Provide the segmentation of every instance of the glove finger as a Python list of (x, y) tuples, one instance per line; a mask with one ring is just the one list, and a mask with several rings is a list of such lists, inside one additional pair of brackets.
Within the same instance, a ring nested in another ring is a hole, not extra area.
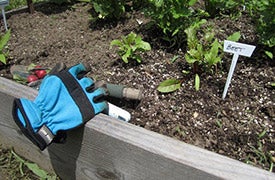
[(69, 71), (74, 77), (79, 79), (82, 77), (78, 78), (78, 74), (83, 77), (86, 73), (90, 71), (90, 67), (87, 65), (83, 65), (85, 64), (82, 63), (78, 64), (70, 68)]
[(96, 114), (103, 111), (103, 110), (107, 108), (107, 102), (105, 100), (107, 94), (105, 90), (102, 88), (95, 88), (95, 90), (91, 93), (87, 93), (88, 98), (92, 101), (92, 103), (94, 106), (95, 114)]
[(88, 93), (92, 93), (95, 89), (95, 87), (96, 89), (95, 84), (93, 84), (91, 85), (87, 87), (86, 86), (86, 90)]
[(105, 94), (101, 94), (99, 95), (94, 97), (93, 99), (94, 103), (98, 103), (103, 101), (106, 100), (106, 95)]
[(103, 102), (99, 102), (94, 104), (94, 108), (95, 114), (101, 113), (102, 112), (108, 108), (108, 106), (107, 101), (101, 101)]
[(66, 69), (66, 65), (65, 64), (61, 62), (62, 63), (57, 63), (48, 74), (50, 75), (55, 74), (65, 69)]
[(95, 97), (103, 95), (103, 96), (107, 96), (107, 93), (105, 89), (103, 88), (97, 87), (99, 88), (96, 88), (93, 92), (94, 95), (93, 96)]
[(105, 101), (107, 96), (107, 92), (102, 88), (96, 88), (93, 93), (94, 95), (93, 99), (92, 99), (95, 104), (100, 103)]
[(79, 83), (83, 89), (84, 90), (89, 91), (94, 85), (94, 83), (92, 79), (87, 77), (85, 77), (81, 79), (80, 78)]

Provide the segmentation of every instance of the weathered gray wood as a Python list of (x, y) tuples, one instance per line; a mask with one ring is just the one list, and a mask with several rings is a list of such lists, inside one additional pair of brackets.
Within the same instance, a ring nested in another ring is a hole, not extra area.
[(214, 153), (173, 139), (141, 128), (128, 123), (122, 122), (102, 114), (98, 115), (90, 121), (83, 127), (68, 132), (67, 142), (64, 144), (53, 144), (46, 150), (41, 152), (21, 134), (11, 117), (11, 113), (12, 101), (14, 97), (24, 97), (33, 99), (37, 92), (32, 89), (0, 77), (0, 142), (7, 146), (13, 146), (16, 152), (37, 163), (42, 167), (50, 171), (55, 171), (62, 179), (147, 179), (250, 179), (275, 179), (275, 174)]

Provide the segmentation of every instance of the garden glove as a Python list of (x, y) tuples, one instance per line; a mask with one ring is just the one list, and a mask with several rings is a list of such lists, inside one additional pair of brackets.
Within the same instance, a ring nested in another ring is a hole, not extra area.
[(75, 128), (86, 122), (102, 111), (107, 108), (107, 103), (104, 99), (106, 92), (102, 87), (95, 87), (92, 79), (84, 76), (89, 70), (82, 63), (68, 69), (60, 64), (57, 66), (44, 78), (39, 90), (38, 95), (34, 101), (22, 98), (14, 100), (13, 111), (13, 116), (15, 121), (25, 135), (43, 151), (51, 142), (57, 142), (62, 141), (64, 133), (67, 130)]

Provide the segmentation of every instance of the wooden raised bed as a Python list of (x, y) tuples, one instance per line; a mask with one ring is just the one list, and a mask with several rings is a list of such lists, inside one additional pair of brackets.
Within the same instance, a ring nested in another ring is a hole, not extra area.
[(17, 153), (34, 162), (50, 172), (54, 172), (62, 178), (67, 180), (72, 179), (147, 179), (216, 179), (275, 179), (275, 174), (217, 154), (185, 143), (136, 126), (129, 123), (123, 122), (102, 114), (98, 115), (87, 123), (84, 127), (69, 131), (66, 144), (53, 144), (48, 148), (42, 152), (27, 139), (19, 130), (12, 118), (11, 112), (12, 104), (14, 97), (23, 97), (33, 99), (36, 95), (38, 91), (1, 77), (0, 78), (0, 143), (5, 147), (13, 147)]

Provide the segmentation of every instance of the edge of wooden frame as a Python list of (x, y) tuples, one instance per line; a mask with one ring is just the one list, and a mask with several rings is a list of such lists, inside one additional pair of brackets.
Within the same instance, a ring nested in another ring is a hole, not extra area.
[(132, 124), (123, 122), (102, 114), (98, 115), (88, 122), (82, 127), (69, 131), (66, 144), (52, 144), (47, 149), (42, 152), (23, 136), (16, 125), (13, 121), (11, 113), (12, 103), (14, 98), (25, 97), (33, 100), (37, 94), (36, 90), (1, 77), (0, 78), (0, 143), (7, 147), (13, 147), (17, 153), (36, 163), (43, 168), (51, 172), (55, 172), (63, 179), (275, 179), (275, 174), (206, 150), (145, 129)]

